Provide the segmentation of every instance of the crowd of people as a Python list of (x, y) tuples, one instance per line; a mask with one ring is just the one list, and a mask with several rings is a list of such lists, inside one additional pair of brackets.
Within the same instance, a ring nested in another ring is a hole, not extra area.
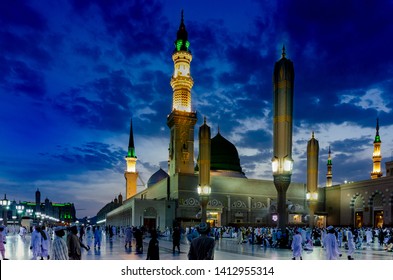
[(21, 239), (26, 241), (26, 235), (31, 232), (30, 247), (32, 260), (82, 260), (82, 250), (88, 251), (92, 248), (99, 251), (104, 233), (110, 243), (117, 238), (124, 238), (124, 247), (131, 249), (134, 240), (136, 254), (143, 254), (143, 240), (146, 235), (150, 237), (146, 256), (147, 260), (159, 260), (159, 241), (162, 237), (172, 241), (173, 254), (180, 253), (181, 242), (182, 238), (188, 239), (188, 259), (214, 259), (214, 248), (217, 241), (223, 238), (233, 239), (240, 246), (247, 244), (257, 246), (292, 250), (292, 260), (302, 259), (305, 251), (309, 253), (313, 251), (314, 246), (322, 247), (328, 260), (339, 259), (345, 254), (348, 260), (354, 260), (354, 251), (369, 247), (373, 243), (378, 243), (379, 247), (389, 252), (393, 252), (393, 228), (370, 228), (336, 227), (330, 226), (326, 228), (288, 227), (283, 232), (280, 228), (266, 227), (238, 227), (234, 226), (212, 227), (204, 222), (193, 227), (180, 228), (180, 224), (162, 231), (158, 228), (149, 230), (144, 227), (127, 226), (121, 227), (108, 225), (104, 227), (96, 226), (72, 226), (67, 228), (62, 226), (50, 227), (36, 225), (28, 229), (22, 226), (17, 229), (0, 226), (0, 252), (2, 259), (6, 261), (5, 251), (6, 235), (19, 233)]

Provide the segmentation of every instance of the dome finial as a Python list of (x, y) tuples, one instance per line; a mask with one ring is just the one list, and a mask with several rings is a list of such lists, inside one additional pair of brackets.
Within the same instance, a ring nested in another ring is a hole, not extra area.
[(204, 123), (206, 126), (206, 115), (204, 118)]
[(285, 58), (286, 56), (286, 52), (285, 45), (283, 45), (282, 52), (282, 58)]

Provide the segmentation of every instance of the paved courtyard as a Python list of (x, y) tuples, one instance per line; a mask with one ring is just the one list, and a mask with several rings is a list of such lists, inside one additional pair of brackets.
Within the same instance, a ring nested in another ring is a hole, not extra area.
[[(290, 260), (292, 256), (291, 250), (287, 249), (265, 248), (258, 245), (252, 245), (247, 243), (239, 244), (233, 239), (224, 238), (216, 242), (215, 255), (215, 260)], [(149, 238), (144, 238), (144, 252), (140, 254), (135, 253), (135, 240), (131, 249), (124, 247), (124, 237), (115, 237), (111, 242), (104, 234), (102, 244), (100, 250), (92, 248), (88, 251), (82, 249), (82, 260), (145, 260)], [(18, 235), (7, 235), (6, 253), (6, 257), (12, 260), (31, 260), (32, 254), (30, 248), (30, 235), (26, 236), (25, 241)], [(163, 237), (159, 239), (160, 245), (160, 259), (165, 260), (187, 260), (187, 256), (189, 245), (187, 240), (183, 238), (180, 246), (181, 252), (173, 254), (172, 249), (172, 243), (169, 238)], [(375, 241), (371, 246), (356, 250), (353, 256), (356, 260), (393, 260), (393, 253), (384, 251)], [(325, 252), (323, 248), (315, 246), (312, 252), (303, 251), (303, 260), (325, 260)], [(342, 247), (342, 260), (347, 260), (346, 252)]]

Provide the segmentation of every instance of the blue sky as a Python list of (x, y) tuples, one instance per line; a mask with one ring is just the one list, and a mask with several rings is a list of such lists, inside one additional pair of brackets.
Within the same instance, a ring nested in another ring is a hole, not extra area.
[(125, 190), (124, 170), (130, 120), (132, 116), (139, 173), (144, 182), (160, 167), (167, 169), (169, 133), (165, 120), (171, 109), (172, 90), (169, 84), (173, 69), (171, 56), (183, 8), (193, 59), (191, 64), (193, 109), (199, 113), (196, 132), (206, 116), (214, 137), (219, 125), (221, 134), (237, 146), (242, 166), (248, 178), (271, 179), (272, 128), (272, 75), (274, 64), (280, 58), (282, 45), (286, 46), (287, 57), (294, 62), (295, 74), (293, 151), (294, 167), (293, 181), (306, 183), (306, 146), (313, 130), (320, 146), (319, 184), (324, 187), (328, 146), (332, 149), (334, 183), (369, 179), (372, 168), (372, 155), (376, 121), (379, 117), (382, 146), (382, 168), (393, 157), (393, 117), (392, 113), (393, 41), (393, 1), (340, 1), (336, 0), (324, 1), (258, 1), (254, 0), (232, 1), (87, 0), (31, 1), (13, 0), (2, 3), (0, 15), (0, 189), (9, 199), (34, 201), (34, 191), (39, 187), (43, 200), (47, 197), (54, 202), (75, 202), (78, 217), (95, 215), (99, 209)]

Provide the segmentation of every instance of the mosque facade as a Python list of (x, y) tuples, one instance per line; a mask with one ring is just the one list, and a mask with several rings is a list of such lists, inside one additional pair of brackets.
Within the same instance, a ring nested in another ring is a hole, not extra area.
[[(208, 192), (206, 203), (206, 219), (213, 226), (235, 225), (278, 226), (278, 191), (273, 180), (249, 179), (243, 173), (236, 147), (219, 132), (209, 140), (210, 152), (208, 158), (198, 156), (198, 162), (194, 163), (194, 142), (195, 126), (198, 117), (191, 107), (191, 90), (194, 83), (191, 74), (191, 62), (193, 57), (189, 48), (190, 44), (182, 15), (173, 53), (174, 71), (170, 81), (173, 90), (172, 103), (172, 110), (167, 118), (167, 125), (170, 131), (169, 140), (168, 171), (160, 169), (150, 177), (144, 190), (137, 192), (137, 158), (133, 137), (132, 122), (130, 126), (130, 137), (124, 176), (126, 181), (126, 199), (114, 208), (107, 211), (101, 211), (102, 221), (109, 225), (122, 226), (129, 225), (163, 229), (177, 224), (183, 227), (196, 225), (201, 219), (201, 191), (204, 187)], [(354, 225), (359, 226), (368, 225), (393, 225), (393, 162), (387, 163), (387, 176), (382, 177), (380, 147), (379, 124), (377, 124), (377, 136), (374, 142), (373, 169), (370, 180), (339, 185), (332, 185), (332, 161), (330, 151), (327, 166), (326, 187), (318, 187), (318, 142), (313, 135), (307, 146), (307, 183), (290, 182), (285, 199), (286, 221), (288, 225), (311, 225), (321, 227), (328, 225)], [(285, 57), (285, 51), (283, 47), (282, 57), (276, 64), (293, 66), (281, 68), (277, 75), (294, 77), (293, 63)], [(209, 171), (208, 180), (201, 185), (200, 175), (207, 167)], [(293, 85), (280, 90), (293, 90)]]

